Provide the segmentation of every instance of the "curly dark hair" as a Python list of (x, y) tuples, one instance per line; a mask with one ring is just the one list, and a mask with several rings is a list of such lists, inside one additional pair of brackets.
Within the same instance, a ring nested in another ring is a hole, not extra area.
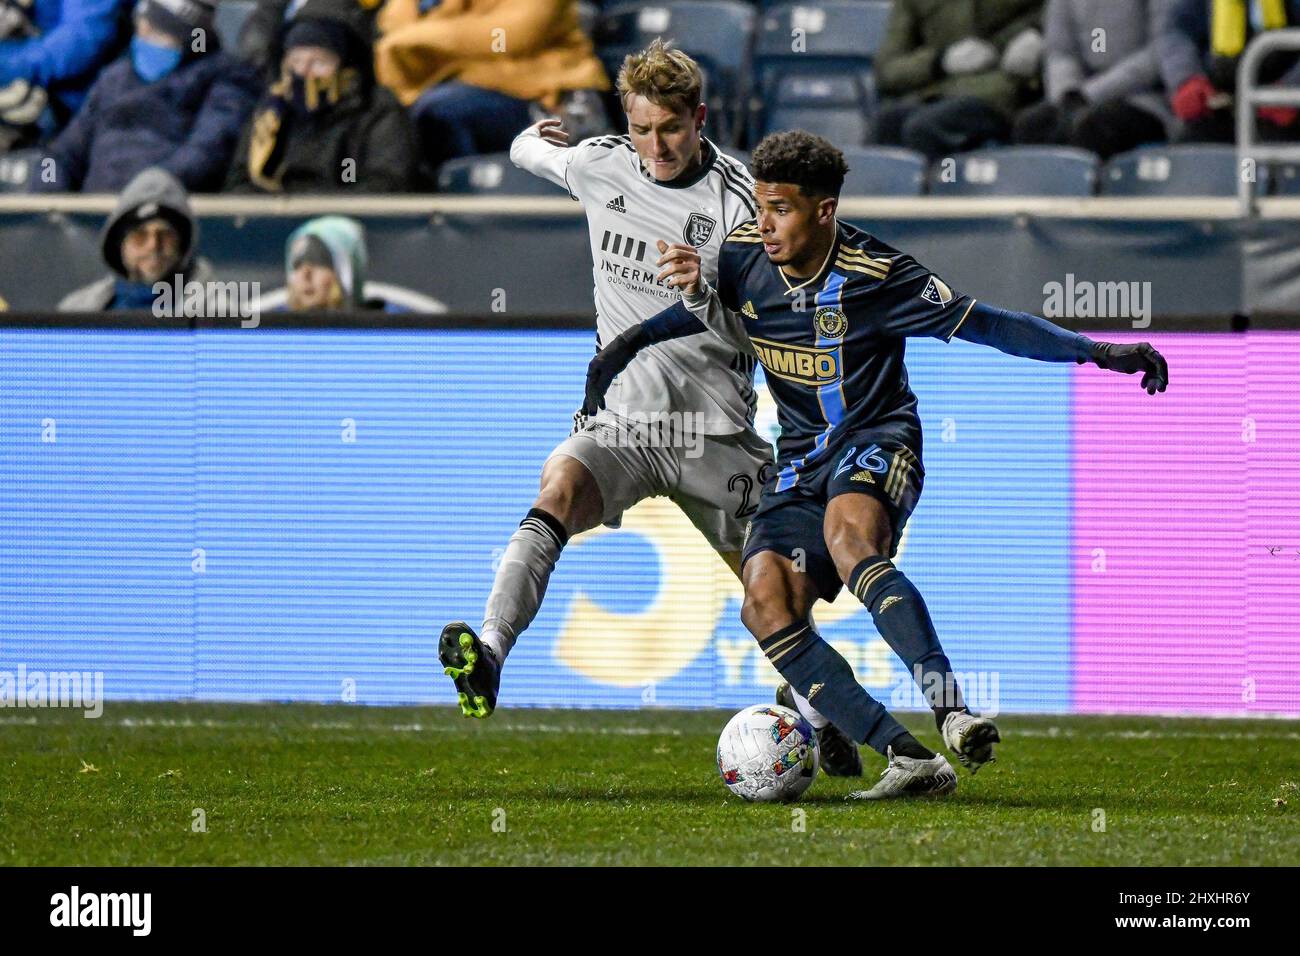
[(826, 139), (802, 130), (795, 130), (770, 134), (762, 139), (752, 154), (751, 171), (756, 180), (771, 183), (790, 183), (799, 186), (803, 194), (838, 198), (848, 169), (843, 153)]

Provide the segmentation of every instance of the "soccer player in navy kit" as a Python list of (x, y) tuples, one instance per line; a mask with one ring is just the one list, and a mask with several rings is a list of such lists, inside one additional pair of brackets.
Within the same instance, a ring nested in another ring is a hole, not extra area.
[[(857, 683), (847, 662), (818, 635), (809, 613), (818, 597), (831, 601), (844, 584), (869, 610), (878, 629), (925, 691), (945, 743), (972, 772), (990, 759), (999, 732), (991, 721), (968, 712), (920, 592), (891, 561), (923, 484), (921, 427), (903, 359), (907, 336), (957, 337), (1037, 360), (1089, 362), (1124, 373), (1143, 372), (1142, 385), (1151, 395), (1167, 387), (1166, 361), (1152, 346), (1099, 343), (1026, 313), (1007, 312), (958, 293), (911, 258), (835, 217), (837, 201), (847, 168), (842, 154), (823, 138), (795, 130), (766, 137), (752, 155), (758, 216), (729, 233), (720, 253), (716, 291), (702, 277), (690, 245), (659, 243), (664, 278), (682, 292), (684, 301), (620, 336), (593, 360), (588, 377), (588, 405), (596, 405), (630, 354), (650, 343), (709, 330), (757, 357), (765, 368), (781, 426), (776, 474), (767, 483), (741, 553), (745, 600), (741, 618), (777, 669), (802, 699), (854, 739), (868, 744), (890, 759), (880, 784), (860, 796), (879, 797), (934, 790), (946, 762), (915, 740)], [(806, 558), (804, 571), (793, 560), (797, 552)]]

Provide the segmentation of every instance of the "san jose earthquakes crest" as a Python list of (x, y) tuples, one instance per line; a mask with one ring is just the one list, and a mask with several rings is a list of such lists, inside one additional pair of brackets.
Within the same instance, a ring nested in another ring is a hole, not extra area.
[(700, 213), (691, 213), (687, 221), (683, 233), (685, 241), (691, 246), (698, 247), (702, 246), (708, 242), (716, 226), (715, 220)]
[(843, 311), (837, 308), (829, 307), (822, 307), (817, 309), (814, 315), (814, 325), (820, 337), (828, 339), (834, 339), (842, 337), (847, 327), (847, 320)]

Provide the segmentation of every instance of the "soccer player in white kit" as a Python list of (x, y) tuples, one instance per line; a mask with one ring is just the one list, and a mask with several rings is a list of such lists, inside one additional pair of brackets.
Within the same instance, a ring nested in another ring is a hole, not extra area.
[[(438, 644), (445, 673), (454, 679), (463, 716), (484, 718), (495, 710), (501, 667), (517, 638), (536, 616), (556, 561), (569, 537), (603, 523), (617, 526), (621, 513), (646, 497), (669, 495), (737, 575), (746, 526), (773, 465), (773, 447), (754, 431), (753, 360), (715, 336), (700, 335), (642, 349), (608, 390), (605, 408), (588, 417), (578, 416), (574, 432), (554, 450), (542, 468), (539, 494), (505, 550), (486, 606), (481, 635), (459, 620), (445, 626)], [(702, 134), (706, 114), (699, 68), (689, 56), (657, 41), (625, 59), (618, 77), (618, 89), (628, 120), (628, 134), (595, 137), (570, 148), (558, 120), (543, 120), (517, 136), (509, 153), (514, 164), (565, 187), (586, 209), (594, 268), (598, 345), (631, 348), (626, 335), (679, 299), (678, 291), (664, 280), (661, 237), (674, 234), (700, 251), (702, 272), (715, 277), (721, 240), (754, 215), (753, 182), (743, 164), (723, 153)]]

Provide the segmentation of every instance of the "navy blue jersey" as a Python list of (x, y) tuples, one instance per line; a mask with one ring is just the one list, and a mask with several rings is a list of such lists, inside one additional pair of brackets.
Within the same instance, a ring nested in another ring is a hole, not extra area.
[(837, 240), (820, 272), (808, 281), (792, 282), (765, 254), (757, 225), (750, 220), (725, 238), (720, 254), (717, 290), (723, 306), (740, 314), (777, 404), (780, 427), (776, 492), (796, 486), (801, 474), (821, 465), (842, 435), (867, 427), (882, 428), (919, 453), (922, 439), (916, 396), (910, 388), (904, 358), (907, 336), (930, 336), (949, 341), (976, 301), (956, 292), (910, 257), (851, 225), (839, 222)]

